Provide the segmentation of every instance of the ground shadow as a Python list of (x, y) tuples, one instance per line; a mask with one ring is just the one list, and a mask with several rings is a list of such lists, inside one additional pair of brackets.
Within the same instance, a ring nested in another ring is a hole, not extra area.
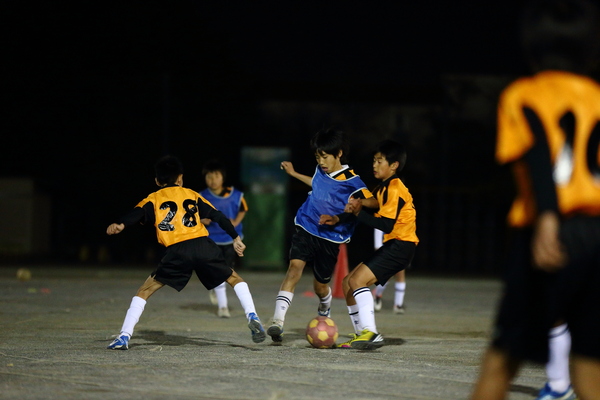
[(239, 348), (244, 348), (250, 350), (259, 350), (258, 348), (235, 344), (230, 342), (213, 339), (201, 338), (177, 335), (167, 334), (163, 331), (147, 330), (141, 330), (136, 333), (135, 338), (143, 340), (147, 343), (139, 344), (131, 343), (129, 347), (148, 346), (179, 346), (188, 345), (204, 347), (205, 346), (213, 346), (217, 345), (234, 347)]
[(191, 303), (184, 305), (180, 306), (180, 309), (186, 310), (199, 311), (204, 311), (212, 313), (216, 313), (217, 307), (217, 306), (209, 304), (197, 303)]
[[(290, 339), (301, 339), (306, 337), (305, 329), (297, 328), (298, 329), (293, 329), (289, 331), (285, 331), (285, 338)], [(406, 340), (399, 338), (388, 337), (384, 337), (385, 342), (385, 346), (399, 346), (405, 344)], [(350, 339), (351, 335), (338, 335), (338, 344), (346, 341)], [(282, 345), (278, 341), (271, 344), (274, 345)], [(306, 347), (311, 347), (309, 343)]]
[(384, 340), (385, 346), (398, 346), (402, 345), (406, 343), (406, 340), (405, 340), (401, 338), (396, 338), (384, 337)]

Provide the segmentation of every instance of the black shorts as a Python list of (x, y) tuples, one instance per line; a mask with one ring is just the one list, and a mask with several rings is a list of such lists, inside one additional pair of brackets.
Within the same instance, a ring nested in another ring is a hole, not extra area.
[(561, 228), (561, 239), (567, 249), (569, 263), (559, 278), (561, 299), (566, 300), (559, 303), (558, 313), (564, 315), (570, 329), (572, 342), (571, 347), (572, 353), (593, 358), (600, 359), (600, 217), (574, 217), (562, 223)]
[(572, 353), (600, 359), (600, 268), (600, 218), (576, 217), (565, 221), (561, 225), (561, 241), (566, 247), (569, 259), (568, 265), (557, 273), (549, 274), (532, 267), (530, 247), (531, 239), (531, 231), (522, 231), (516, 232), (506, 270), (504, 295), (501, 301), (495, 328), (493, 342), (495, 346), (506, 350), (515, 357), (546, 364), (548, 355), (548, 332), (557, 320), (565, 319), (570, 329), (572, 341), (571, 348)]
[(226, 262), (228, 266), (230, 266), (233, 270), (235, 267), (236, 262), (237, 258), (237, 255), (234, 249), (233, 244), (228, 244), (224, 245), (218, 245), (221, 249), (223, 253)]
[(290, 260), (297, 259), (304, 261), (312, 267), (313, 273), (316, 280), (321, 283), (325, 284), (330, 282), (337, 262), (339, 251), (339, 244), (311, 235), (302, 228), (297, 226), (291, 242), (291, 247), (289, 253)]
[(233, 271), (226, 263), (222, 250), (207, 236), (198, 238), (174, 244), (168, 247), (156, 270), (152, 272), (151, 276), (158, 281), (179, 291), (181, 291), (187, 284), (194, 271), (202, 284), (209, 290), (214, 288), (224, 282), (232, 275)]
[(411, 242), (393, 239), (387, 241), (364, 263), (371, 271), (377, 279), (376, 284), (384, 285), (388, 280), (398, 272), (403, 270), (409, 267), (415, 254), (416, 244)]
[(496, 319), (492, 340), (492, 344), (496, 347), (506, 351), (515, 358), (546, 364), (548, 355), (548, 337), (549, 331), (558, 318), (554, 303), (553, 288), (556, 283), (556, 275), (547, 273), (532, 267), (531, 262), (531, 243), (532, 231), (528, 229), (514, 230), (504, 273), (504, 289)]

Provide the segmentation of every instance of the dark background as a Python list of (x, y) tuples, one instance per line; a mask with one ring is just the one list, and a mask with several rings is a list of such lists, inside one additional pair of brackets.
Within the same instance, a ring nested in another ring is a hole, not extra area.
[[(219, 2), (183, 1), (167, 3), (64, 5), (8, 1), (2, 7), (3, 74), (2, 155), (0, 177), (26, 177), (34, 179), (37, 193), (49, 196), (52, 202), (51, 253), (34, 256), (62, 262), (80, 262), (82, 245), (94, 249), (109, 245), (112, 263), (144, 261), (146, 243), (153, 241), (153, 232), (132, 232), (126, 240), (113, 241), (104, 234), (106, 226), (153, 190), (153, 162), (168, 151), (179, 156), (186, 166), (185, 185), (200, 190), (204, 185), (199, 170), (206, 159), (218, 156), (229, 164), (229, 183), (240, 187), (240, 149), (244, 146), (283, 146), (292, 149), (292, 160), (299, 171), (311, 175), (315, 162), (308, 146), (309, 139), (319, 128), (332, 126), (345, 130), (351, 141), (351, 163), (371, 187), (375, 184), (370, 174), (370, 146), (385, 136), (405, 141), (409, 149), (409, 162), (403, 176), (414, 196), (419, 218), (418, 233), (422, 241), (415, 264), (425, 270), (487, 272), (498, 271), (498, 255), (503, 253), (503, 219), (512, 194), (509, 175), (493, 163), (495, 98), (505, 83), (527, 71), (518, 46), (517, 23), (521, 1), (473, 2), (468, 1), (370, 4), (365, 2), (334, 2), (283, 4), (272, 2)], [(430, 129), (382, 129), (368, 117), (384, 108), (425, 110)], [(371, 249), (370, 231), (358, 230), (350, 256), (354, 262)], [(289, 220), (306, 195), (306, 189), (290, 183)], [(463, 112), (484, 92), (488, 101), (473, 112)], [(320, 112), (310, 113), (305, 105), (316, 105)], [(288, 112), (277, 115), (277, 104)]]

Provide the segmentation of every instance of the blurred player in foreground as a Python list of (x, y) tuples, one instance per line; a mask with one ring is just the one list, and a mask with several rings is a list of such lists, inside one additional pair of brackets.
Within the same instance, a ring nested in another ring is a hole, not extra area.
[(313, 285), (315, 293), (319, 298), (318, 315), (330, 316), (332, 294), (329, 285), (338, 258), (339, 244), (349, 242), (357, 222), (352, 218), (335, 226), (319, 225), (320, 215), (342, 213), (346, 204), (351, 198), (368, 199), (372, 204), (376, 202), (358, 175), (345, 163), (348, 155), (348, 146), (342, 132), (331, 130), (324, 130), (316, 133), (309, 143), (318, 164), (312, 177), (296, 172), (291, 162), (285, 161), (281, 163), (281, 168), (291, 176), (312, 187), (307, 199), (298, 210), (294, 222), (297, 230), (293, 236), (289, 256), (290, 260), (288, 270), (276, 299), (274, 315), (267, 332), (274, 342), (281, 342), (286, 312), (291, 304), (295, 287), (301, 278), (304, 267), (308, 264), (312, 267), (314, 278)]
[[(231, 222), (239, 236), (243, 241), (243, 226), (242, 222), (248, 210), (247, 204), (241, 191), (232, 186), (228, 187), (224, 186), (226, 175), (226, 170), (224, 166), (216, 161), (210, 161), (205, 164), (202, 171), (207, 188), (200, 192), (201, 196), (210, 202), (213, 206), (223, 213)], [(210, 219), (202, 219), (202, 223), (206, 226), (210, 237), (222, 250), (226, 261), (229, 266), (234, 269), (236, 261), (236, 253), (233, 246), (233, 241), (229, 234), (217, 224), (212, 224)], [(217, 305), (217, 316), (224, 318), (230, 318), (225, 281), (210, 291), (212, 303)]]
[(119, 234), (127, 227), (138, 223), (155, 226), (158, 242), (167, 248), (157, 267), (138, 290), (132, 300), (119, 334), (113, 342), (109, 344), (108, 349), (119, 350), (128, 350), (129, 340), (150, 296), (165, 285), (180, 291), (186, 286), (194, 271), (204, 286), (209, 290), (225, 282), (231, 285), (239, 299), (246, 314), (253, 341), (257, 343), (265, 340), (266, 335), (256, 312), (253, 300), (247, 284), (226, 262), (220, 248), (209, 238), (207, 228), (200, 222), (201, 218), (207, 218), (217, 223), (231, 236), (236, 253), (241, 257), (246, 247), (240, 237), (227, 217), (194, 191), (183, 187), (183, 167), (179, 160), (172, 156), (166, 156), (158, 160), (155, 166), (156, 175), (155, 182), (161, 188), (143, 200), (130, 212), (121, 218), (120, 222), (109, 225), (107, 229), (107, 235)]
[[(375, 215), (364, 211), (362, 202), (352, 198), (344, 211), (354, 214), (358, 221), (385, 232), (382, 246), (370, 258), (353, 269), (343, 280), (343, 287), (349, 314), (355, 330), (355, 336), (349, 341), (337, 346), (341, 348), (351, 348), (363, 350), (370, 350), (378, 348), (384, 344), (384, 340), (377, 330), (374, 313), (374, 299), (369, 289), (370, 285), (386, 282), (398, 272), (408, 267), (413, 259), (418, 240), (416, 233), (416, 212), (411, 194), (397, 175), (406, 164), (406, 152), (404, 146), (392, 140), (387, 140), (380, 143), (374, 152), (373, 167), (374, 176), (382, 182), (373, 191), (379, 207)], [(321, 215), (320, 224), (338, 224), (344, 215)]]
[[(528, 3), (523, 15), (521, 34), (526, 55), (536, 74), (516, 80), (502, 92), (498, 109), (498, 131), (496, 157), (500, 164), (512, 163), (518, 194), (509, 213), (509, 223), (515, 229), (510, 261), (507, 266), (505, 288), (497, 316), (493, 338), (484, 358), (479, 377), (471, 398), (488, 400), (503, 399), (523, 360), (545, 363), (548, 357), (548, 333), (555, 322), (564, 317), (571, 331), (571, 377), (575, 391), (581, 400), (600, 399), (600, 247), (600, 85), (587, 75), (597, 64), (600, 38), (598, 10), (593, 3), (583, 0), (547, 0)], [(570, 399), (575, 397), (569, 387), (565, 392), (541, 392), (539, 399)]]

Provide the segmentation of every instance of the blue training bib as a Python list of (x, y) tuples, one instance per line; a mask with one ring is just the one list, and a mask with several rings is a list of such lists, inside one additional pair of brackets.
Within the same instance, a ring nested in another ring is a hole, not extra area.
[(356, 222), (342, 224), (338, 224), (334, 226), (324, 225), (319, 225), (319, 219), (321, 215), (336, 215), (342, 213), (346, 204), (354, 193), (366, 188), (366, 186), (357, 174), (349, 179), (341, 180), (334, 179), (324, 172), (318, 165), (312, 179), (312, 189), (309, 193), (307, 199), (299, 209), (297, 213), (294, 221), (296, 225), (301, 227), (311, 234), (318, 237), (337, 243), (345, 243), (349, 241), (355, 229)]
[[(231, 220), (235, 219), (239, 211), (243, 195), (244, 193), (232, 187), (229, 195), (225, 197), (215, 195), (207, 188), (199, 193), (214, 206), (218, 210), (222, 212), (225, 216)], [(206, 227), (209, 233), (209, 236), (216, 244), (221, 245), (229, 244), (233, 243), (233, 239), (216, 223), (212, 223)], [(243, 225), (241, 222), (235, 229), (239, 236), (243, 239)]]

